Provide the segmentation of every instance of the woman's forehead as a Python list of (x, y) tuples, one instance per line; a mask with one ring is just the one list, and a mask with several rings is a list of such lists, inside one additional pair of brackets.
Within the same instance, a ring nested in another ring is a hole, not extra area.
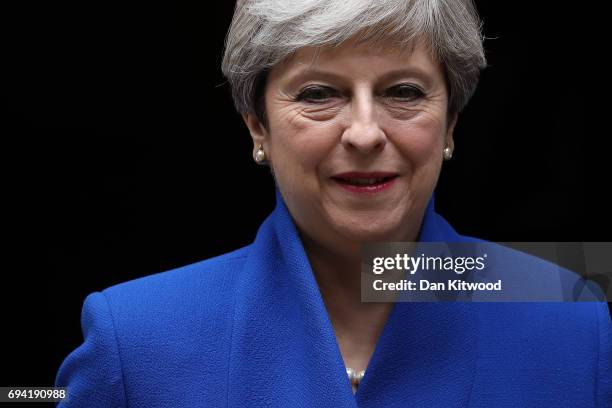
[(337, 46), (311, 46), (302, 48), (291, 55), (291, 57), (276, 65), (271, 72), (274, 77), (291, 77), (316, 73), (328, 73), (332, 75), (348, 75), (353, 72), (368, 72), (372, 74), (380, 74), (388, 72), (404, 71), (419, 71), (432, 74), (441, 67), (434, 59), (425, 43), (421, 42), (416, 43), (411, 46), (397, 46), (390, 42), (382, 46), (367, 42), (359, 42), (351, 39)]

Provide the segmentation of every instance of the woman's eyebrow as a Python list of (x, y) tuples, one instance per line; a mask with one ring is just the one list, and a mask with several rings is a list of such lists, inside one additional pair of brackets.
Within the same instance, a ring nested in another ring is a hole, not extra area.
[(346, 81), (345, 77), (339, 74), (334, 73), (334, 72), (311, 68), (302, 68), (291, 74), (288, 79), (287, 82), (289, 86), (293, 86), (298, 84), (314, 78), (327, 80), (339, 82), (344, 82)]
[[(343, 83), (347, 82), (346, 76), (340, 73), (314, 68), (310, 68), (306, 68), (300, 69), (296, 72), (290, 75), (287, 81), (288, 86), (298, 85), (296, 84), (313, 78), (333, 81)], [(386, 72), (376, 78), (375, 82), (389, 82), (401, 78), (413, 77), (419, 79), (427, 86), (431, 84), (433, 80), (432, 74), (426, 70), (416, 66), (413, 67), (397, 69)]]
[(414, 66), (409, 68), (405, 68), (389, 71), (380, 76), (377, 80), (384, 82), (389, 82), (400, 78), (415, 77), (419, 79), (429, 86), (433, 80), (433, 76), (431, 72), (422, 68), (417, 66)]

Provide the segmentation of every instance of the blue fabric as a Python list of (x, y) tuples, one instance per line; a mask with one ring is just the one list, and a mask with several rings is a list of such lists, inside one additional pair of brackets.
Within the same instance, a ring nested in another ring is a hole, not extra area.
[[(59, 407), (167, 408), (196, 407), (335, 407), (339, 408), (512, 407), (612, 407), (612, 329), (606, 303), (395, 303), (357, 393), (353, 396), (339, 349), (318, 287), (294, 224), (277, 189), (277, 207), (261, 226), (253, 244), (236, 251), (177, 269), (126, 282), (89, 295), (83, 304), (82, 323), (84, 343), (67, 357), (57, 373), (56, 386), (68, 386), (69, 399)], [(427, 208), (420, 235), (422, 241), (465, 241), (473, 239), (461, 236), (434, 210), (433, 197)]]

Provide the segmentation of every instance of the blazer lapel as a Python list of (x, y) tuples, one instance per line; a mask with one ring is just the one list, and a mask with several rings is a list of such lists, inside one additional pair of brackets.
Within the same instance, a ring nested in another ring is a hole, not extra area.
[(240, 278), (240, 283), (236, 294), (228, 382), (229, 389), (228, 402), (230, 407), (246, 406), (253, 407), (320, 407), (357, 408), (338, 345), (314, 276), (293, 222), (277, 188), (277, 204), (273, 213), (262, 223)]
[[(228, 379), (228, 405), (256, 407), (336, 407), (340, 408), (391, 407), (458, 407), (467, 405), (475, 368), (477, 321), (471, 304), (447, 303), (396, 303), (383, 330), (357, 394), (353, 395), (334, 333), (317, 284), (293, 221), (277, 188), (276, 193), (277, 207), (261, 226), (239, 279), (235, 300)], [(434, 212), (433, 196), (426, 211), (420, 236), (422, 241), (452, 241), (462, 239), (444, 219)]]

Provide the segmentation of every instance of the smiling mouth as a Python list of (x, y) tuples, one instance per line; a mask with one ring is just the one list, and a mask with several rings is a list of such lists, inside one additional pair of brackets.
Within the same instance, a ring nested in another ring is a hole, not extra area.
[(354, 186), (359, 187), (373, 187), (377, 186), (382, 185), (396, 178), (398, 176), (385, 176), (387, 177), (366, 178), (344, 177), (334, 177), (332, 178), (341, 184)]
[(396, 184), (395, 181), (399, 176), (398, 174), (390, 173), (381, 173), (383, 172), (366, 174), (355, 172), (351, 172), (332, 177), (335, 183), (344, 190), (352, 194), (357, 194), (361, 196), (372, 196), (389, 190)]

